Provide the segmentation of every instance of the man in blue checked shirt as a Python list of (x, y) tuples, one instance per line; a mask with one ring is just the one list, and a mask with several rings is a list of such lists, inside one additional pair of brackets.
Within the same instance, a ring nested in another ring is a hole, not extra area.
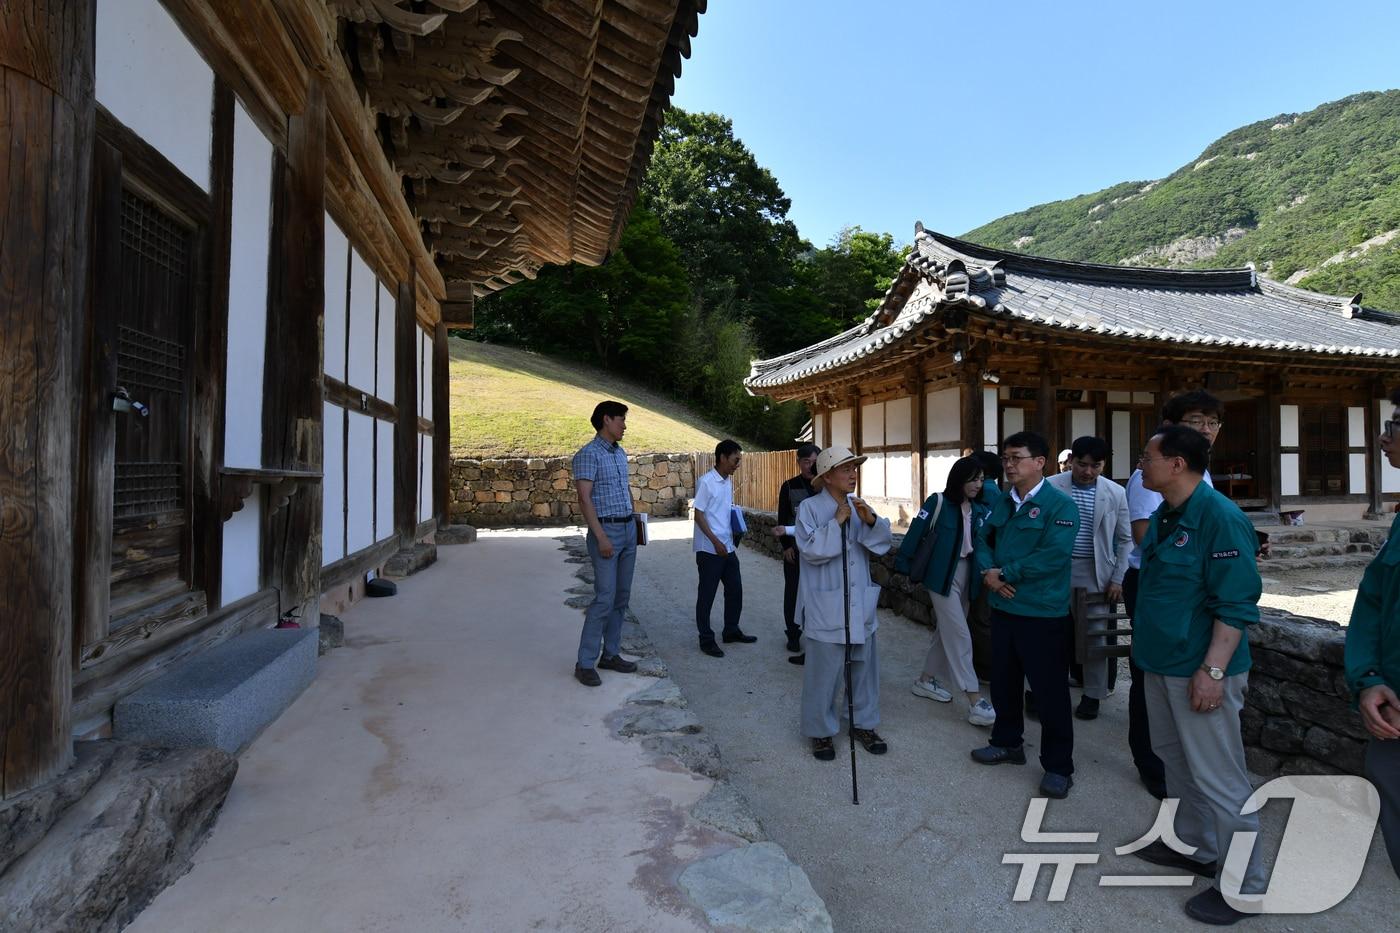
[(580, 505), (588, 528), (587, 545), (594, 572), (595, 597), (586, 611), (574, 675), (585, 686), (599, 686), (601, 682), (596, 667), (629, 674), (636, 670), (636, 664), (620, 657), (621, 628), (628, 606), (636, 556), (637, 531), (630, 488), (627, 455), (619, 443), (625, 433), (627, 406), (610, 400), (598, 403), (590, 420), (597, 433), (595, 438), (578, 451), (573, 458), (572, 469)]

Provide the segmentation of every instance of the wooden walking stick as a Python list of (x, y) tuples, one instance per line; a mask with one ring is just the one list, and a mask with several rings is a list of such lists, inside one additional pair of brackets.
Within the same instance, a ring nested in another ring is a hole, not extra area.
[(848, 730), (851, 766), (853, 805), (859, 805), (854, 729), (854, 708), (852, 687), (851, 646), (850, 592), (847, 536), (855, 512), (842, 529), (842, 561), (845, 633), (845, 653), (844, 670), (848, 709)]

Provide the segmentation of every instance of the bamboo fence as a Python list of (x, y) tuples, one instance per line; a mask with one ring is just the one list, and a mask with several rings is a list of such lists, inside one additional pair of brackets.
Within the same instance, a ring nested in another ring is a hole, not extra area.
[[(758, 510), (776, 511), (780, 486), (785, 481), (798, 473), (795, 450), (790, 450), (755, 453), (745, 452), (738, 471), (732, 478), (734, 489), (734, 505)], [(714, 452), (697, 452), (693, 456), (696, 479), (714, 467)]]

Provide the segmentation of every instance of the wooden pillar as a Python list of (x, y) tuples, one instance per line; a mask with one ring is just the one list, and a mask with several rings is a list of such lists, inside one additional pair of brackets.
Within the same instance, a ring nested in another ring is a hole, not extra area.
[(982, 374), (976, 366), (964, 366), (960, 375), (962, 379), (962, 420), (961, 431), (963, 449), (977, 451), (985, 445), (987, 428), (982, 399)]
[(908, 374), (906, 386), (911, 396), (911, 484), (913, 502), (916, 507), (922, 502), (926, 494), (924, 490), (925, 474), (924, 464), (927, 445), (927, 396), (924, 375), (921, 368), (916, 366)]
[(1107, 391), (1095, 390), (1090, 393), (1094, 404), (1095, 414), (1095, 435), (1106, 440), (1109, 434), (1110, 426), (1110, 420), (1107, 407)]
[(1278, 513), (1281, 508), (1281, 480), (1282, 476), (1281, 453), (1281, 416), (1278, 397), (1281, 391), (1281, 384), (1276, 378), (1270, 377), (1267, 382), (1260, 410), (1260, 440), (1263, 453), (1260, 465), (1264, 476), (1259, 488), (1266, 501), (1266, 509)]
[[(860, 454), (862, 449), (862, 423), (859, 387), (851, 387), (847, 398), (851, 411), (851, 449), (853, 453)], [(858, 476), (857, 487), (857, 494), (862, 493), (863, 480)]]
[(433, 513), (440, 528), (450, 522), (450, 500), (451, 429), (448, 336), (446, 323), (439, 321), (435, 328), (432, 349), (432, 408), (434, 416), (432, 478), (432, 491)]
[(1050, 456), (1045, 467), (1051, 472), (1058, 468), (1053, 458), (1057, 455), (1059, 448), (1056, 427), (1056, 388), (1057, 378), (1050, 359), (1047, 355), (1041, 362), (1040, 381), (1037, 395), (1036, 430), (1043, 437), (1050, 448)]
[(400, 284), (397, 294), (395, 321), (395, 404), (397, 411), (394, 451), (394, 506), (395, 526), (401, 548), (413, 545), (417, 524), (418, 482), (418, 373), (417, 360), (418, 332), (416, 310), (416, 278), (411, 271), (409, 280)]
[(1368, 506), (1365, 518), (1379, 519), (1384, 517), (1384, 505), (1382, 499), (1383, 476), (1385, 464), (1378, 442), (1381, 426), (1378, 414), (1377, 400), (1385, 397), (1387, 393), (1379, 382), (1371, 385), (1367, 394), (1364, 423), (1366, 450), (1366, 478), (1368, 497)]
[(82, 384), (76, 357), (86, 336), (91, 166), (95, 119), (93, 50), (95, 19), (94, 0), (10, 0), (0, 16), (0, 286), (0, 562), (5, 582), (0, 598), (0, 797), (12, 797), (53, 777), (70, 765), (74, 603), (74, 516)]
[[(274, 154), (273, 191), (273, 244), (264, 374), (262, 460), (266, 469), (320, 474), (323, 467), (323, 366), (326, 117), (324, 93), (318, 79), (311, 79), (305, 112), (289, 117), (287, 152)], [(294, 612), (305, 625), (318, 625), (322, 556), (322, 496), (319, 484), (301, 484), (282, 507), (265, 520), (264, 582), (280, 589), (280, 612)], [(290, 488), (275, 489), (278, 498)]]

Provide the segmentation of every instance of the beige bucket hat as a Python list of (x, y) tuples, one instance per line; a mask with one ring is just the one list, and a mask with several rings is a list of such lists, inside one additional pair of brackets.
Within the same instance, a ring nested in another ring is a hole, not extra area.
[(858, 466), (866, 461), (867, 457), (854, 455), (847, 447), (834, 445), (822, 450), (818, 456), (815, 468), (815, 475), (819, 478), (836, 467), (850, 463)]

